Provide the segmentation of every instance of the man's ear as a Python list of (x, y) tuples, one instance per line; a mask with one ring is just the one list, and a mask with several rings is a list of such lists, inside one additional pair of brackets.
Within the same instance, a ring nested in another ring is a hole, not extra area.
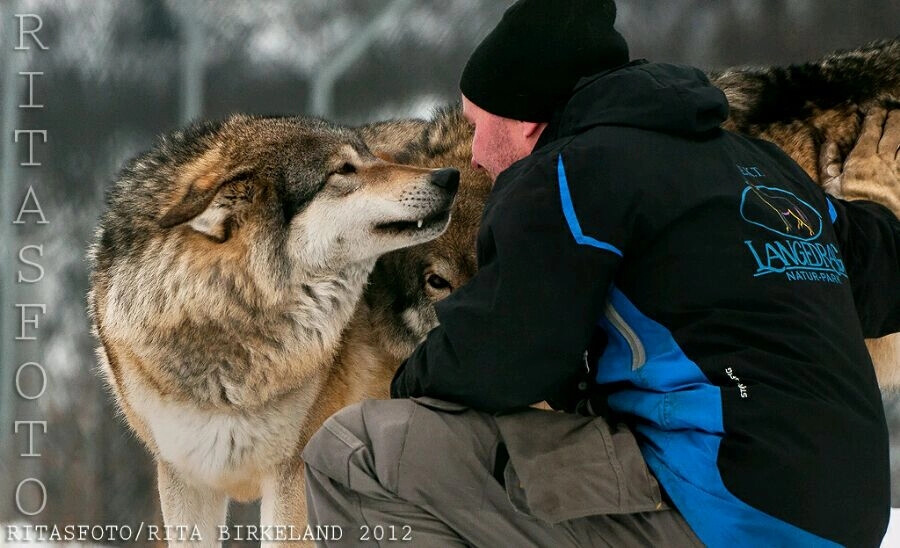
[(230, 169), (226, 166), (221, 150), (217, 147), (209, 150), (196, 160), (181, 167), (178, 174), (172, 203), (158, 220), (159, 227), (170, 228), (187, 222), (191, 228), (205, 234), (215, 240), (221, 242), (226, 241), (228, 234), (228, 222), (231, 216), (230, 206), (213, 204), (213, 200), (224, 185), (247, 173), (245, 169)]
[(546, 127), (548, 124), (545, 122), (524, 122), (523, 120), (522, 125), (523, 138), (536, 140)]

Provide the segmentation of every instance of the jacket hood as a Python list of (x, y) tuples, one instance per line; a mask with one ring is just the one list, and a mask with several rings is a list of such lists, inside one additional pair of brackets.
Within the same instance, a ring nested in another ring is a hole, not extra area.
[(618, 125), (679, 134), (702, 134), (718, 127), (728, 118), (728, 103), (723, 91), (711, 84), (704, 72), (696, 68), (669, 64), (651, 63), (641, 60), (616, 69), (584, 78), (578, 82), (569, 101), (562, 110), (558, 132), (559, 136), (579, 133), (598, 125)]

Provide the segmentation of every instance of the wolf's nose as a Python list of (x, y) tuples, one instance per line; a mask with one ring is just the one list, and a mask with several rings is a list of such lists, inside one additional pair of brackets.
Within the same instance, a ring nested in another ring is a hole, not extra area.
[(437, 186), (450, 192), (455, 192), (458, 188), (459, 184), (460, 174), (457, 169), (449, 168), (434, 171), (431, 176), (431, 182)]

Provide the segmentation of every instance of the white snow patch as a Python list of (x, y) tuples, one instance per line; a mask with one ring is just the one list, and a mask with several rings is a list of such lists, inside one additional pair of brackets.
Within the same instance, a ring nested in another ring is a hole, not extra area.
[(888, 530), (882, 542), (881, 547), (884, 548), (900, 548), (900, 508), (892, 508)]

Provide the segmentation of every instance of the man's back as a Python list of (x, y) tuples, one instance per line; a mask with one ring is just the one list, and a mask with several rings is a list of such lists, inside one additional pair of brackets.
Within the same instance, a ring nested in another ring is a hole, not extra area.
[(851, 282), (879, 283), (877, 272), (854, 271), (854, 257), (845, 262), (842, 238), (848, 205), (827, 199), (806, 174), (775, 146), (718, 130), (713, 99), (689, 70), (662, 65), (637, 65), (583, 84), (569, 104), (554, 142), (543, 145), (519, 170), (535, 162), (554, 163), (563, 209), (570, 208), (569, 229), (621, 253), (604, 315), (597, 326), (607, 342), (597, 346), (596, 380), (608, 396), (608, 407), (634, 423), (645, 459), (679, 510), (705, 543), (790, 542), (806, 545), (827, 540), (850, 545), (876, 545), (888, 524), (889, 476), (887, 433), (880, 396), (857, 314)]

